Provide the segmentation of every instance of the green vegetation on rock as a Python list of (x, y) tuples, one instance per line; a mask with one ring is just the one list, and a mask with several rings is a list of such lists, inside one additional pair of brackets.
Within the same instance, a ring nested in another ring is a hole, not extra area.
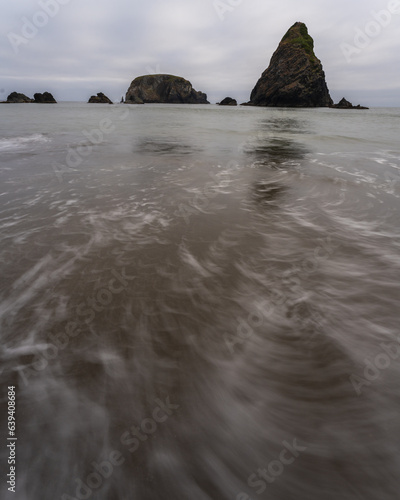
[(287, 32), (282, 39), (281, 43), (289, 43), (295, 45), (297, 45), (305, 50), (306, 53), (310, 56), (310, 60), (315, 60), (316, 58), (314, 51), (314, 43), (313, 38), (309, 35), (307, 27), (304, 23), (297, 22)]
[(321, 62), (314, 53), (314, 41), (308, 33), (307, 26), (301, 22), (296, 22), (285, 34), (271, 59), (269, 66), (262, 74), (250, 96), (250, 105), (282, 107), (326, 107), (332, 105), (332, 100), (330, 96)]
[(158, 79), (162, 78), (165, 81), (173, 82), (174, 81), (187, 81), (183, 78), (178, 76), (161, 74), (148, 74), (150, 75), (145, 75), (135, 78), (134, 82), (138, 82), (143, 80)]
[(182, 77), (168, 74), (151, 74), (138, 77), (133, 80), (128, 90), (125, 98), (125, 102), (134, 104), (153, 103), (184, 104), (208, 104), (207, 97), (205, 93), (195, 91), (190, 82)]

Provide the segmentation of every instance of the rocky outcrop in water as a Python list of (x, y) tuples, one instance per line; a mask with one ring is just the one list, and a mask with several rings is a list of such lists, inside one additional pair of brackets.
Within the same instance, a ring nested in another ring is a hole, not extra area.
[(339, 109), (354, 109), (363, 110), (368, 109), (370, 108), (362, 106), (359, 104), (355, 106), (344, 98), (342, 98), (342, 99), (339, 103), (331, 105), (330, 107), (332, 108)]
[(44, 92), (43, 94), (41, 93), (35, 93), (34, 96), (34, 102), (37, 103), (57, 103), (52, 94), (48, 92)]
[(134, 104), (151, 103), (186, 104), (210, 104), (207, 100), (207, 95), (201, 92), (194, 90), (191, 83), (183, 78), (171, 75), (160, 74), (154, 75), (141, 76), (133, 80), (126, 94), (125, 102)]
[(282, 39), (277, 49), (273, 55), (269, 66), (264, 72), (251, 93), (250, 101), (246, 105), (284, 107), (327, 107), (333, 104), (325, 79), (325, 75), (321, 62), (314, 53), (314, 41), (308, 33), (308, 29), (304, 23), (296, 22), (288, 31)]
[(237, 101), (234, 99), (230, 97), (226, 97), (219, 103), (217, 103), (221, 106), (237, 106)]
[(29, 98), (25, 94), (14, 92), (12, 92), (8, 97), (6, 102), (9, 103), (57, 103), (52, 94), (48, 92), (40, 93), (34, 93), (34, 99)]
[(91, 96), (89, 99), (88, 103), (96, 103), (113, 104), (112, 102), (104, 93), (100, 92), (101, 93), (97, 93), (97, 96)]
[(24, 94), (15, 92), (12, 92), (7, 98), (7, 103), (30, 103), (34, 102), (33, 99), (32, 99), (28, 97)]

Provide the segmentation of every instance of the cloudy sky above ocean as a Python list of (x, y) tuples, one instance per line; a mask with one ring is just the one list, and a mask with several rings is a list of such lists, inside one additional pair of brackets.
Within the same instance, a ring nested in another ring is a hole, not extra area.
[(89, 0), (21, 0), (3, 3), (0, 21), (0, 68), (0, 100), (5, 99), (10, 92), (16, 90), (32, 96), (34, 92), (51, 91), (57, 100), (87, 100), (92, 94), (103, 91), (113, 100), (119, 100), (125, 93), (132, 79), (137, 76), (154, 73), (167, 73), (181, 76), (191, 81), (195, 89), (206, 92), (211, 103), (229, 95), (241, 102), (248, 100), (251, 91), (260, 75), (266, 68), (280, 40), (290, 26), (297, 21), (305, 22), (315, 42), (315, 52), (323, 64), (332, 98), (337, 101), (344, 96), (352, 102), (373, 106), (400, 106), (400, 52), (399, 48), (400, 0), (272, 0)]

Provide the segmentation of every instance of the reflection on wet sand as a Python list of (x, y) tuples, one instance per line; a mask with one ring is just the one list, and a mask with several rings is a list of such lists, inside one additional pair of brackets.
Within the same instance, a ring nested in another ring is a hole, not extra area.
[(269, 206), (278, 204), (278, 197), (285, 192), (285, 187), (274, 180), (269, 181), (265, 180), (255, 182), (253, 186), (253, 196), (256, 201), (262, 205), (267, 205)]
[(148, 137), (144, 137), (137, 140), (134, 146), (134, 151), (143, 154), (150, 154), (166, 156), (173, 155), (191, 155), (199, 152), (199, 149), (192, 145), (186, 144), (173, 137), (168, 138), (164, 137), (157, 139)]
[(296, 134), (300, 135), (310, 133), (307, 127), (301, 120), (284, 118), (275, 118), (260, 121), (258, 125), (256, 134), (250, 138), (243, 148), (244, 152), (255, 161), (261, 164), (273, 166), (278, 166), (289, 161), (301, 161), (310, 150), (298, 139), (294, 140), (291, 136)]

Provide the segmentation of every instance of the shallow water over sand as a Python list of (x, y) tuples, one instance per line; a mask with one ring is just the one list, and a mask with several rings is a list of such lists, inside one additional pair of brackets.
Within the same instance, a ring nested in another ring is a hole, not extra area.
[[(17, 499), (198, 500), (310, 500), (393, 500), (398, 497), (400, 344), (398, 304), (400, 271), (399, 190), (400, 152), (397, 139), (400, 110), (345, 111), (235, 108), (221, 109), (215, 106), (115, 106), (63, 104), (53, 107), (10, 105), (2, 109), (0, 186), (1, 342), (2, 419), (6, 417), (6, 388), (13, 383), (17, 388)], [(5, 481), (0, 484), (2, 497), (9, 498)]]

